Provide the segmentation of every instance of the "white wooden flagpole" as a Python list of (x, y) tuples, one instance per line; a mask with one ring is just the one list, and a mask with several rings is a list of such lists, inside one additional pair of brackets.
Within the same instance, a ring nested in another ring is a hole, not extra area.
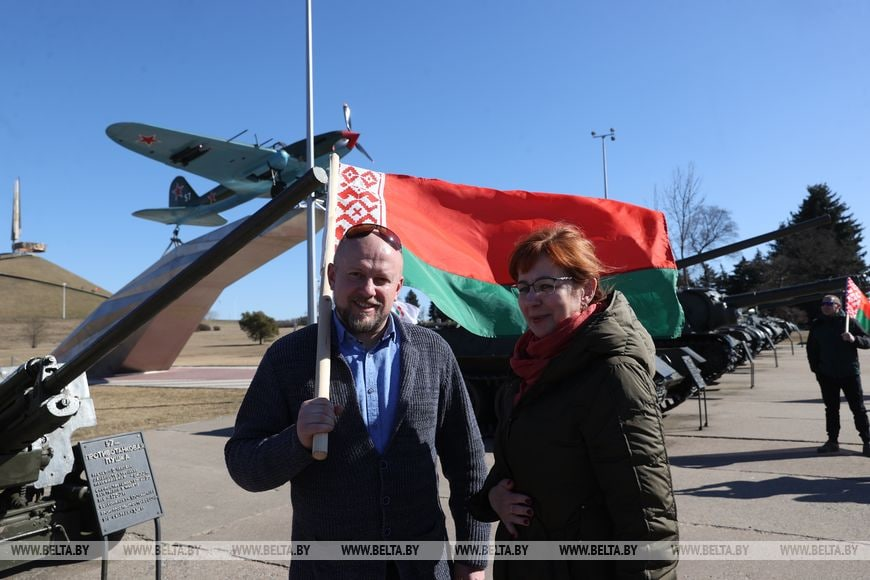
[(845, 298), (844, 310), (845, 316), (845, 328), (844, 332), (849, 332), (849, 318), (850, 318), (848, 310), (848, 282), (847, 284), (847, 290)]
[[(334, 258), (336, 243), (336, 221), (339, 166), (339, 155), (332, 153), (330, 157), (328, 187), (326, 205), (326, 216), (323, 237), (323, 248), (321, 266), (321, 287), (319, 307), (317, 342), (317, 365), (315, 375), (315, 397), (330, 398), (331, 331), (332, 321), (332, 291), (329, 285), (327, 274), (327, 268)], [(313, 437), (312, 456), (318, 460), (325, 460), (328, 454), (328, 437), (326, 433), (319, 433)]]

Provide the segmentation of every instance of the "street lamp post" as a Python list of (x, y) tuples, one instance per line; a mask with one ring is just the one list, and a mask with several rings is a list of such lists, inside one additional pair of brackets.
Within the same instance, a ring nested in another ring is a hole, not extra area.
[(603, 164), (604, 188), (604, 198), (607, 199), (608, 197), (607, 163), (606, 152), (606, 138), (609, 137), (611, 141), (615, 141), (615, 129), (611, 127), (609, 133), (603, 134), (598, 134), (594, 131), (591, 132), (592, 138), (597, 138), (601, 139)]
[(67, 284), (65, 281), (62, 285), (62, 319), (65, 320), (66, 318), (66, 296)]

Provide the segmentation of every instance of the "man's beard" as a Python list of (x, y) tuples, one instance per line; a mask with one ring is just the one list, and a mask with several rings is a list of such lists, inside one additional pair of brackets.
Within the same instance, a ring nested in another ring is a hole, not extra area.
[(385, 311), (383, 304), (378, 304), (377, 309), (370, 315), (359, 313), (354, 314), (353, 305), (343, 308), (337, 308), (338, 313), (346, 328), (353, 334), (366, 334), (371, 333), (382, 328), (387, 320), (389, 313)]

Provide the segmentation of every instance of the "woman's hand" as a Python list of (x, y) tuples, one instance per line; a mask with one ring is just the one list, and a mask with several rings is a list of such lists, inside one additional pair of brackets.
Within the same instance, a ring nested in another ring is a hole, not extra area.
[(503, 479), (489, 491), (488, 498), (491, 506), (514, 539), (518, 537), (515, 525), (528, 526), (534, 514), (531, 507), (532, 501), (531, 497), (520, 493), (513, 492), (514, 482), (508, 479)]

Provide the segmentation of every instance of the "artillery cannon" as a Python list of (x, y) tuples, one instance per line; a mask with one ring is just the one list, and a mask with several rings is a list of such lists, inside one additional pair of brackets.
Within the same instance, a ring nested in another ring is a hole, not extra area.
[[(96, 416), (90, 396), (85, 372), (166, 307), (185, 293), (253, 239), (290, 212), (292, 208), (326, 183), (326, 172), (315, 167), (253, 214), (230, 230), (219, 240), (167, 282), (140, 302), (98, 336), (89, 337), (89, 342), (69, 360), (60, 366), (52, 356), (31, 359), (19, 367), (3, 372), (0, 384), (0, 543), (19, 540), (54, 542), (93, 538), (99, 533), (89, 486), (83, 475), (83, 464), (79, 448), (72, 445), (73, 432), (79, 428), (96, 424)], [(0, 562), (0, 571), (19, 565), (25, 561)]]

